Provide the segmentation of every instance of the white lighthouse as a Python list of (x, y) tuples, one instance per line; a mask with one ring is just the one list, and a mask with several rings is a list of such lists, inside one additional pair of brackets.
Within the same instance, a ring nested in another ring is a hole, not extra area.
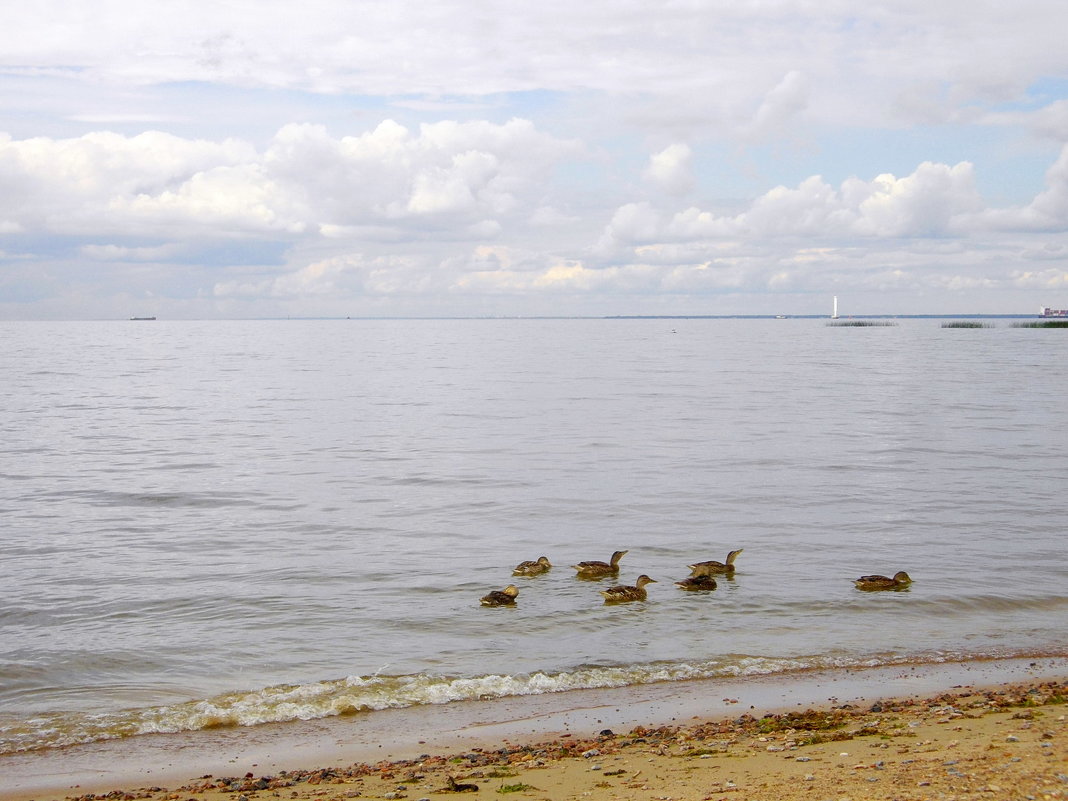
[(838, 308), (838, 300), (837, 296), (833, 296), (833, 305), (831, 319), (839, 319)]

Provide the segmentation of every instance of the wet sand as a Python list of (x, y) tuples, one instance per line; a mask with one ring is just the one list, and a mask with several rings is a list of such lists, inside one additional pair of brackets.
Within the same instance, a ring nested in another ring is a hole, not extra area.
[(698, 799), (725, 797), (756, 799), (1068, 798), (1068, 659), (1041, 658), (814, 672), (788, 676), (685, 682), (397, 710), (311, 722), (138, 738), (0, 758), (0, 801), (50, 801), (67, 798), (143, 798), (155, 801), (384, 798), (430, 799), (454, 795), (450, 781), (478, 787), (461, 793), (475, 799)]

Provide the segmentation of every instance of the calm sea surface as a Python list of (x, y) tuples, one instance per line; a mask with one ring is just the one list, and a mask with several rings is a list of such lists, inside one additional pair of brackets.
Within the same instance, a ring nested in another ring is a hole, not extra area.
[[(833, 328), (824, 320), (499, 320), (0, 323), (0, 753), (141, 733), (314, 717), (412, 704), (707, 676), (784, 672), (813, 667), (1065, 652), (1068, 634), (1064, 525), (1068, 480), (1068, 332), (1012, 328), (944, 330), (938, 320), (904, 320), (890, 327)], [(624, 548), (620, 583), (652, 575), (647, 603), (605, 607), (597, 583), (578, 580), (569, 564), (604, 558)], [(712, 593), (689, 594), (674, 586), (694, 560), (721, 559), (739, 547), (738, 573)], [(860, 593), (852, 578), (904, 569), (915, 579), (908, 592)], [(516, 609), (482, 609), (478, 597), (513, 581), (521, 588)], [(556, 567), (541, 578), (511, 579), (513, 565), (544, 554)]]

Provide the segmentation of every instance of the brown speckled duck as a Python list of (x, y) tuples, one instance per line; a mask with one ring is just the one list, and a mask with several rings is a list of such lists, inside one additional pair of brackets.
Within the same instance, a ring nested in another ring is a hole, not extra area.
[(513, 576), (535, 576), (546, 572), (552, 568), (552, 565), (547, 557), (541, 556), (536, 560), (530, 560), (522, 562), (515, 567), (513, 571)]
[(447, 785), (441, 792), (450, 792), (454, 793), (469, 792), (477, 792), (479, 788), (477, 784), (471, 783), (463, 783), (457, 782), (455, 778), (450, 775), (446, 775)]
[(635, 586), (615, 586), (600, 592), (605, 599), (605, 604), (635, 601), (644, 601), (647, 597), (647, 591), (644, 589), (647, 584), (657, 582), (648, 576), (643, 574), (638, 577)]
[(885, 590), (902, 589), (907, 587), (913, 582), (907, 572), (903, 571), (899, 571), (892, 578), (880, 575), (875, 575), (863, 576), (858, 579), (854, 580), (856, 587), (862, 590)]
[(704, 561), (689, 565), (692, 577), (701, 576), (709, 576), (717, 574), (723, 574), (730, 575), (735, 572), (734, 562), (736, 558), (745, 549), (737, 549), (728, 553), (725, 562), (721, 562), (713, 560)]
[(578, 576), (583, 578), (600, 577), (619, 574), (619, 561), (629, 551), (623, 550), (621, 551), (614, 551), (609, 563), (594, 560), (588, 561), (584, 561), (572, 566), (578, 572)]
[(480, 600), (481, 605), (490, 607), (503, 606), (514, 606), (516, 602), (516, 598), (519, 593), (518, 588), (514, 585), (510, 585), (502, 590), (495, 590), (482, 597)]
[(693, 591), (708, 591), (716, 589), (717, 583), (713, 577), (708, 575), (701, 575), (697, 576), (692, 576), (674, 583), (684, 590)]

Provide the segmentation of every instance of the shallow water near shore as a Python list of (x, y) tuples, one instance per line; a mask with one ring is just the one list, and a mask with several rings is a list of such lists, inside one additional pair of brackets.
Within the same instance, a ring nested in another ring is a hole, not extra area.
[[(908, 320), (890, 328), (833, 328), (818, 320), (335, 320), (331, 321), (4, 323), (0, 504), (6, 513), (0, 564), (0, 754), (136, 735), (328, 717), (359, 711), (696, 678), (773, 675), (799, 670), (1063, 652), (1068, 626), (1061, 520), (1068, 472), (1064, 333), (1010, 328), (945, 330), (934, 320)], [(604, 607), (595, 582), (578, 581), (570, 563), (604, 558), (626, 548), (619, 580), (654, 577), (646, 604)], [(710, 593), (685, 593), (674, 586), (694, 560), (722, 558), (741, 547), (737, 573)], [(860, 593), (853, 577), (908, 569), (915, 583), (903, 592)], [(482, 609), (478, 597), (514, 581), (521, 589), (516, 609)], [(544, 577), (512, 579), (512, 565), (545, 554), (557, 565)]]
[(425, 706), (412, 706), (383, 712), (252, 727), (237, 727), (102, 741), (59, 749), (46, 749), (0, 756), (5, 785), (0, 788), (0, 797), (20, 799), (77, 788), (79, 794), (186, 782), (197, 776), (277, 775), (280, 771), (307, 770), (419, 758), (424, 754), (451, 755), (474, 749), (493, 749), (505, 743), (537, 743), (570, 736), (587, 737), (608, 730), (623, 734), (637, 728), (789, 712), (804, 708), (867, 707), (879, 699), (914, 699), (952, 692), (953, 688), (991, 688), (1062, 679), (1068, 674), (1066, 658), (1016, 659), (811, 671), (763, 676), (672, 682)]

